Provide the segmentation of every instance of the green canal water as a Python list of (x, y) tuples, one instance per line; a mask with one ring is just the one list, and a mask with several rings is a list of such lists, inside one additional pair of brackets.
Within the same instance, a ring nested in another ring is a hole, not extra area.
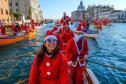
[[(49, 24), (40, 29), (38, 29), (36, 38), (30, 41), (27, 40), (4, 47), (0, 47), (0, 84), (13, 84), (20, 80), (23, 80), (28, 78), (30, 68), (34, 57), (36, 53), (39, 49), (43, 42), (43, 37), (46, 31), (50, 29), (51, 29), (54, 24), (52, 23)], [(96, 40), (90, 39), (88, 40), (89, 48), (89, 56), (93, 56), (95, 57), (89, 58), (89, 61), (93, 61), (99, 63), (117, 67), (120, 68), (126, 69), (126, 23), (115, 23), (111, 26), (106, 26), (101, 32), (100, 30), (99, 36)], [(100, 82), (100, 84), (126, 84), (126, 72), (125, 72), (111, 68), (102, 66), (101, 65), (88, 62), (88, 65), (92, 70)], [(24, 56), (19, 56), (23, 54), (27, 54)], [(15, 59), (9, 59), (13, 57)], [(29, 54), (28, 54), (29, 52), (33, 52)], [(75, 30), (74, 28), (73, 30)]]

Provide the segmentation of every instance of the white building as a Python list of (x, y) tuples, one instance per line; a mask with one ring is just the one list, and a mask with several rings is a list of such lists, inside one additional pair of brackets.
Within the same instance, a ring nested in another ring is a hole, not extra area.
[(105, 18), (109, 18), (111, 13), (113, 12), (110, 10), (105, 10), (107, 11), (98, 12), (98, 16), (100, 19)]
[(121, 12), (120, 10), (118, 19), (121, 19), (126, 21), (126, 10), (122, 11)]
[(111, 19), (112, 21), (116, 21), (119, 17), (120, 10), (115, 10), (110, 14), (109, 19)]
[(111, 13), (109, 18), (113, 21), (118, 22), (126, 22), (126, 11), (125, 10), (121, 11), (119, 10), (115, 10), (115, 11)]
[(42, 15), (42, 11), (40, 9), (39, 0), (9, 0), (9, 5), (11, 13), (19, 13), (25, 16), (26, 19), (33, 19), (37, 21), (41, 21), (43, 19)]
[(83, 4), (82, 0), (81, 0), (79, 5), (76, 11), (72, 12), (71, 17), (72, 19), (77, 20), (81, 19), (85, 17), (85, 6), (84, 8)]
[[(101, 5), (95, 6), (97, 5), (91, 5), (93, 6), (89, 5), (87, 9), (87, 11), (90, 15), (92, 19), (100, 18), (99, 17), (100, 14), (100, 17), (104, 17), (102, 16), (108, 17), (109, 12), (106, 11), (113, 11), (114, 10), (114, 6), (112, 4), (111, 8), (108, 4), (108, 6)], [(102, 13), (101, 14), (101, 12), (102, 12)]]

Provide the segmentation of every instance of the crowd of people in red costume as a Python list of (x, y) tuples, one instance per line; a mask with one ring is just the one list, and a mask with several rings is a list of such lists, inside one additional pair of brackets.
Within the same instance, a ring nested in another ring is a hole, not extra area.
[(87, 84), (87, 81), (85, 73), (86, 73), (85, 69), (86, 65), (86, 61), (88, 57), (88, 44), (87, 40), (84, 36), (83, 33), (86, 32), (86, 25), (87, 25), (85, 20), (80, 20), (77, 29), (76, 27), (76, 32), (74, 32), (69, 28), (69, 24), (71, 20), (69, 16), (65, 15), (67, 14), (65, 12), (64, 14), (60, 21), (55, 22), (55, 26), (50, 30), (47, 31), (45, 36), (44, 38), (44, 42), (40, 50), (36, 56), (35, 57), (30, 71), (29, 80), (29, 84)]
[[(28, 32), (30, 32), (36, 28), (34, 27), (40, 25), (33, 20), (31, 20), (28, 24), (28, 22), (21, 24), (15, 22), (11, 23), (13, 24), (8, 27), (10, 27), (12, 31), (14, 36), (18, 36), (19, 33), (28, 34)], [(5, 27), (6, 27), (4, 24), (0, 23), (0, 35), (5, 36), (3, 35), (7, 35), (7, 32)]]

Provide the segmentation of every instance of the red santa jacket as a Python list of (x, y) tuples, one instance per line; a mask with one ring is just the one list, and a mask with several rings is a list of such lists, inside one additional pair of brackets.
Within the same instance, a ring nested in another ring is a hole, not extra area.
[(58, 30), (58, 28), (57, 27), (53, 27), (53, 29), (51, 31), (53, 32)]
[(60, 36), (62, 45), (61, 50), (63, 50), (64, 51), (66, 47), (68, 41), (72, 38), (73, 38), (74, 34), (73, 34), (72, 30), (69, 29), (67, 30), (63, 28), (62, 28), (60, 32), (61, 32), (61, 35)]
[(70, 20), (71, 20), (69, 16), (65, 16), (67, 17), (62, 17), (61, 21), (60, 22), (64, 27), (67, 23), (68, 26)]
[(63, 43), (67, 43), (71, 38), (73, 38), (74, 35), (72, 30), (69, 29), (67, 30), (63, 28), (62, 28), (60, 32), (61, 32), (61, 38)]
[(67, 46), (65, 51), (66, 53), (67, 59), (68, 61), (73, 60), (71, 61), (76, 61), (78, 56), (81, 56), (88, 55), (88, 44), (86, 39), (84, 38), (83, 38), (76, 42), (74, 38), (72, 38), (72, 39), (68, 41)]
[(84, 20), (83, 22), (82, 20), (82, 24), (84, 28), (84, 30), (86, 30), (87, 24), (88, 23)]
[(29, 80), (29, 84), (69, 84), (68, 75), (67, 63), (66, 62), (60, 52), (58, 52), (58, 54), (53, 58), (48, 57), (47, 53), (46, 55), (45, 53), (43, 61), (41, 61), (39, 66), (37, 65), (37, 61), (35, 57), (30, 73)]

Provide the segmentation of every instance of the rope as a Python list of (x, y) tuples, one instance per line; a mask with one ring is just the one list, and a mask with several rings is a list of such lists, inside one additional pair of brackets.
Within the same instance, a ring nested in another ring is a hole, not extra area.
[[(97, 64), (102, 66), (111, 68), (125, 72), (126, 72), (126, 69), (121, 68), (114, 66), (112, 66), (100, 63), (92, 61), (91, 61), (84, 59), (80, 59), (80, 61), (86, 61), (90, 63)], [(76, 61), (72, 63), (77, 63), (77, 61)], [(91, 56), (89, 57), (93, 57), (95, 56)]]
[(16, 56), (13, 56), (9, 58), (1, 59), (0, 61), (12, 59), (19, 58), (25, 56), (30, 57), (34, 57), (32, 56), (26, 56), (30, 54), (37, 53), (35, 52), (30, 52)]
[(124, 69), (117, 67), (104, 64), (92, 61), (90, 61), (88, 60), (89, 63), (97, 64), (102, 66), (111, 68), (123, 71), (124, 72), (126, 72), (126, 69)]

